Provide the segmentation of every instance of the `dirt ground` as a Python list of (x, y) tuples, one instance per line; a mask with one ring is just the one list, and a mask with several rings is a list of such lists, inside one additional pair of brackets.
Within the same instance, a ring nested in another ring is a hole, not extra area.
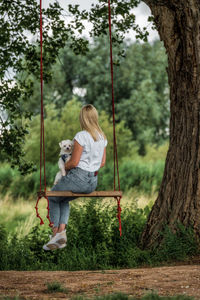
[[(183, 266), (177, 266), (133, 269), (114, 270), (98, 271), (76, 271), (72, 272), (66, 271), (53, 271), (49, 272), (43, 271), (0, 271), (0, 300), (5, 296), (20, 296), (25, 299), (36, 299), (40, 300), (45, 299), (69, 299), (75, 296), (83, 296), (92, 298), (93, 296), (119, 292), (127, 293), (127, 294), (135, 296), (141, 296), (151, 292), (155, 292), (160, 295), (184, 295), (193, 296), (197, 299), (200, 299), (200, 265), (187, 265)], [(56, 282), (54, 281), (60, 282), (67, 291), (64, 293), (47, 293), (47, 283)]]

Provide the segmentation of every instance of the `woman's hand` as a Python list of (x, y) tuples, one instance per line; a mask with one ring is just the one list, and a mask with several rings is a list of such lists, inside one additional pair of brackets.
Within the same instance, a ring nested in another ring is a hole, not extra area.
[(65, 163), (65, 169), (68, 170), (69, 170), (76, 167), (78, 164), (80, 160), (81, 155), (83, 151), (83, 148), (75, 139), (74, 143), (72, 155), (69, 161)]

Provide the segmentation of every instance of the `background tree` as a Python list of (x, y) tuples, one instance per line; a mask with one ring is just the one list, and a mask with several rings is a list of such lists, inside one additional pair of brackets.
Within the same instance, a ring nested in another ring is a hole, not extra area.
[[(115, 78), (114, 83), (116, 104), (117, 122), (124, 121), (127, 128), (131, 130), (133, 139), (138, 144), (139, 154), (145, 155), (147, 143), (160, 144), (168, 139), (169, 103), (168, 87), (166, 69), (166, 57), (162, 43), (157, 41), (152, 44), (146, 43), (142, 44), (138, 42), (134, 43), (123, 41), (123, 48), (126, 49), (126, 55), (121, 60), (120, 65), (114, 66)], [(67, 101), (75, 95), (79, 99), (81, 103), (92, 103), (97, 107), (99, 111), (105, 111), (111, 119), (112, 115), (112, 108), (110, 96), (111, 89), (110, 82), (109, 46), (105, 37), (94, 38), (87, 54), (83, 56), (74, 54), (72, 49), (67, 45), (62, 51), (57, 62), (52, 68), (52, 79), (49, 83), (45, 84), (44, 100), (45, 104), (54, 103), (56, 108), (61, 110)], [(39, 83), (35, 82), (34, 92), (28, 103), (23, 104), (28, 110), (38, 114), (39, 110)]]
[(169, 119), (169, 102), (168, 87), (166, 70), (166, 57), (162, 43), (155, 41), (152, 45), (148, 43), (141, 44), (137, 42), (128, 47), (125, 60), (121, 65), (121, 80), (123, 83), (127, 93), (122, 93), (121, 98), (117, 107), (119, 118), (125, 120), (126, 124), (133, 134), (133, 139), (136, 140), (139, 146), (139, 153), (144, 156), (145, 152), (145, 148), (148, 143), (152, 143), (159, 144), (168, 139), (168, 133), (167, 131)]

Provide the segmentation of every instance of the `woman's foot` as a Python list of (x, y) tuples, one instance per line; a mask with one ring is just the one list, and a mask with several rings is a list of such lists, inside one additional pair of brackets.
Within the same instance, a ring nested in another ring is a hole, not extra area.
[(56, 234), (56, 242), (61, 246), (65, 244), (66, 246), (67, 239), (66, 230), (63, 230), (63, 231)]
[(61, 232), (56, 234), (55, 236), (50, 236), (50, 239), (48, 243), (43, 246), (43, 249), (46, 251), (52, 250), (61, 249), (65, 247), (66, 247), (67, 238), (66, 234), (66, 230), (65, 230)]

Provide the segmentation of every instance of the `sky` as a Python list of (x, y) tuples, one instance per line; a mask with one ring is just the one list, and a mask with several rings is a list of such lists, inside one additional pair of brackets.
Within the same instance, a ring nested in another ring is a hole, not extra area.
[[(151, 25), (147, 21), (149, 15), (150, 17), (151, 13), (149, 7), (143, 2), (136, 8), (135, 8), (134, 12), (136, 16), (136, 23), (140, 25), (141, 29), (142, 28), (146, 26), (148, 27), (149, 35), (149, 39), (148, 37), (149, 42), (151, 42), (156, 39), (160, 39), (159, 38), (157, 31), (151, 29)], [(86, 9), (86, 10), (90, 9), (92, 3), (96, 4), (97, 2), (98, 4), (98, 0), (57, 0), (63, 8), (67, 10), (68, 5), (71, 4), (79, 4), (81, 9)], [(135, 39), (135, 35), (133, 31), (128, 34), (127, 33), (127, 38), (129, 38), (134, 41)], [(50, 4), (48, 3), (54, 2), (54, 0), (43, 0), (43, 6), (46, 7)], [(86, 23), (86, 36), (87, 34), (87, 28), (89, 31), (90, 25), (90, 24)]]

